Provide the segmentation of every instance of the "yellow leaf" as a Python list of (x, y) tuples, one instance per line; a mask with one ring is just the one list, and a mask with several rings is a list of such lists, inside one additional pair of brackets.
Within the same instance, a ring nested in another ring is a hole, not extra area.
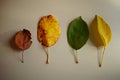
[(96, 15), (92, 23), (91, 22), (90, 31), (90, 36), (92, 41), (95, 45), (95, 46), (99, 47), (102, 46), (106, 47), (109, 43), (111, 39), (111, 35), (112, 35), (109, 25), (99, 16)]
[[(99, 58), (99, 67), (103, 66), (102, 65), (104, 55), (105, 49), (105, 48), (109, 43), (111, 39), (112, 34), (109, 26), (103, 19), (104, 18), (100, 18), (102, 17), (96, 15), (90, 26), (90, 36), (91, 40), (97, 48), (98, 50), (98, 54), (99, 53), (98, 55), (100, 55)], [(101, 52), (100, 48), (102, 47), (103, 49), (101, 53), (100, 54), (99, 52), (100, 50)]]
[(59, 23), (57, 19), (57, 18), (52, 15), (47, 15), (49, 16), (43, 16), (40, 20), (38, 24), (37, 31), (37, 33), (38, 41), (42, 43), (42, 45), (46, 46), (46, 52), (47, 58), (46, 62), (48, 65), (50, 60), (49, 59), (50, 55), (49, 57), (50, 54), (49, 53), (48, 47), (53, 46), (58, 40), (60, 36), (61, 32)]
[(40, 43), (41, 42), (44, 46), (48, 47), (52, 46), (57, 42), (59, 38), (61, 33), (60, 28), (60, 26), (58, 20), (56, 19), (57, 18), (51, 15), (47, 15), (49, 16), (43, 16), (40, 20), (38, 24), (37, 32), (37, 36)]

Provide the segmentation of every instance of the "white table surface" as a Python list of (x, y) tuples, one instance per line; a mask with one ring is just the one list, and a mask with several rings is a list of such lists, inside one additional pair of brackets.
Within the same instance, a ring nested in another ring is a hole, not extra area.
[[(120, 32), (120, 1), (118, 0), (0, 0), (0, 80), (120, 80), (120, 36), (119, 38)], [(105, 52), (103, 67), (101, 68), (98, 67), (98, 63), (97, 50), (93, 45), (89, 39), (88, 41), (84, 47), (83, 47), (78, 51), (79, 55), (79, 64), (76, 64), (70, 47), (67, 42), (67, 37), (66, 33), (67, 31), (68, 25), (70, 21), (79, 16), (83, 16), (81, 17), (87, 22), (88, 26), (93, 19), (96, 14), (104, 18), (109, 25), (110, 25), (112, 32), (112, 39)], [(40, 18), (44, 16), (48, 15), (51, 14), (57, 17), (61, 26), (61, 36), (58, 42), (53, 46), (49, 48), (50, 52), (50, 64), (45, 64), (46, 59), (46, 55), (40, 43), (38, 42), (37, 37), (37, 24)], [(25, 63), (22, 64), (19, 59), (21, 55), (21, 52), (13, 49), (10, 44), (10, 41), (13, 36), (16, 32), (17, 31), (21, 30), (24, 28), (29, 29), (32, 34), (32, 39), (33, 43), (31, 47), (24, 52), (24, 55)]]

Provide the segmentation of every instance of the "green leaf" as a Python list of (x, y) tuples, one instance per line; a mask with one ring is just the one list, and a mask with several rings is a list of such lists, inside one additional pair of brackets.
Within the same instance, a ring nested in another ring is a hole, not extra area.
[(84, 46), (84, 45), (87, 41), (89, 37), (89, 33), (88, 26), (85, 21), (81, 18), (81, 16), (77, 18), (72, 21), (69, 25), (67, 33), (67, 39), (69, 44), (73, 49), (77, 50)]

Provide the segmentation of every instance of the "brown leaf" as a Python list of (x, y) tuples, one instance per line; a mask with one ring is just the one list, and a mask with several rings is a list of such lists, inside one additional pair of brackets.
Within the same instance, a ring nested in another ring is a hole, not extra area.
[(20, 50), (24, 50), (29, 48), (30, 47), (32, 43), (31, 39), (31, 35), (30, 31), (29, 31), (25, 29), (22, 30), (24, 31), (20, 31), (16, 33), (15, 38), (15, 44)]

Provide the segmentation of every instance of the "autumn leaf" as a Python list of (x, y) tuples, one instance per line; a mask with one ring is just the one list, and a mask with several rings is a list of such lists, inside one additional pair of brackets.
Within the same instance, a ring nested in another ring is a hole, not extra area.
[(100, 68), (102, 66), (103, 58), (105, 50), (105, 49), (109, 43), (111, 39), (112, 34), (111, 31), (110, 26), (102, 19), (104, 18), (100, 18), (102, 17), (96, 15), (90, 26), (90, 36), (91, 40), (98, 49), (99, 50), (102, 46), (103, 49), (100, 57), (99, 64)]
[(49, 54), (48, 47), (50, 47), (54, 45), (55, 45), (55, 44), (58, 40), (60, 36), (61, 31), (60, 30), (60, 26), (57, 19), (53, 16), (51, 15), (47, 15), (49, 16), (43, 16), (40, 20), (38, 24), (37, 31), (37, 37), (39, 42), (43, 44), (41, 45), (44, 45), (46, 47), (46, 51), (47, 57), (46, 63), (49, 64)]
[(31, 39), (31, 35), (30, 31), (29, 31), (25, 29), (21, 30), (23, 31), (18, 31), (15, 36), (15, 44), (18, 49), (22, 50), (22, 64), (24, 62), (23, 58), (23, 54), (24, 50), (28, 49), (31, 45), (32, 43)]

